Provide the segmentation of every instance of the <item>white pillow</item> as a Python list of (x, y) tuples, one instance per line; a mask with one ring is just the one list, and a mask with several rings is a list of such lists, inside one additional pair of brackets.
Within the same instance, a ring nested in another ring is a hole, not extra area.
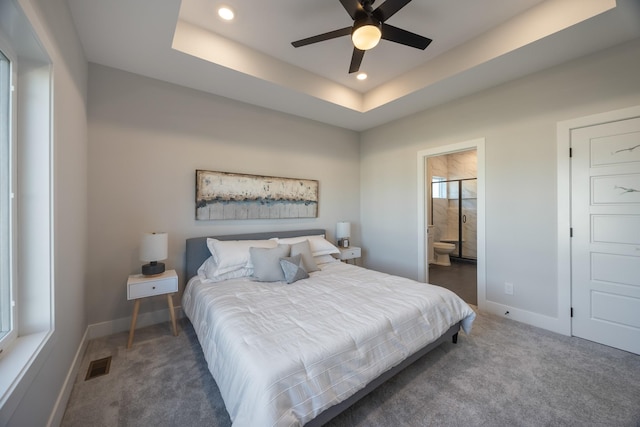
[(315, 261), (317, 265), (325, 264), (328, 263), (339, 262), (339, 260), (328, 253), (327, 255), (322, 255), (315, 257), (314, 258), (314, 262)]
[(237, 240), (223, 241), (211, 238), (207, 238), (207, 246), (217, 266), (216, 271), (216, 275), (220, 275), (243, 268), (252, 268), (249, 251), (249, 247), (273, 248), (277, 246), (277, 242), (272, 240)]
[(301, 242), (305, 240), (309, 241), (312, 254), (314, 257), (329, 254), (340, 253), (339, 249), (331, 243), (325, 239), (323, 235), (315, 235), (311, 236), (304, 236), (288, 238), (274, 238), (278, 243), (289, 244), (293, 244)]
[(217, 282), (244, 277), (250, 277), (253, 273), (253, 269), (244, 267), (224, 274), (218, 274), (217, 267), (213, 256), (210, 256), (199, 268), (197, 272), (199, 279), (203, 282)]

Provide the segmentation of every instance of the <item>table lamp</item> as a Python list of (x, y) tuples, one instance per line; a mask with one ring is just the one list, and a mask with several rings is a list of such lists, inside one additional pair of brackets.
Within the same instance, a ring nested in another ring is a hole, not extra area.
[(151, 233), (145, 233), (142, 240), (140, 252), (140, 260), (149, 263), (142, 266), (142, 274), (146, 276), (161, 274), (165, 271), (165, 264), (157, 261), (166, 259), (168, 257), (167, 253), (168, 249), (168, 237), (167, 233), (159, 232), (155, 232)]
[(350, 232), (351, 230), (350, 222), (342, 221), (337, 223), (336, 230), (336, 237), (338, 240), (338, 246), (345, 248), (349, 247)]

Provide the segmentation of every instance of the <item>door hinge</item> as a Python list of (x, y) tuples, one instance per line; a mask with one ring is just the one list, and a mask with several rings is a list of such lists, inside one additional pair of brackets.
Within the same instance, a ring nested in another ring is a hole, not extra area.
[(570, 146), (569, 151), (569, 156), (571, 159), (572, 155), (572, 149)]
[(570, 228), (570, 237), (573, 237), (573, 228)]
[(574, 316), (574, 311), (572, 306), (570, 309), (570, 317), (573, 318)]

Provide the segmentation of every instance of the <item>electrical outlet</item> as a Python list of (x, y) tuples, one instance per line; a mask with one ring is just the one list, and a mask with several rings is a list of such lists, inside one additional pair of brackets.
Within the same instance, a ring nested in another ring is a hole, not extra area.
[(514, 290), (513, 287), (513, 283), (507, 282), (505, 282), (504, 292), (508, 295), (513, 295)]

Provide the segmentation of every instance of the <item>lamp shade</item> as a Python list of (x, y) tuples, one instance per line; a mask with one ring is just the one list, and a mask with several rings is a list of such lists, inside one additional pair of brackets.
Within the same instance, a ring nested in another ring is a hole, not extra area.
[(168, 234), (160, 232), (161, 233), (146, 233), (143, 235), (140, 252), (140, 261), (150, 262), (162, 260), (166, 259), (168, 256)]
[(336, 228), (336, 239), (350, 238), (351, 226), (350, 222), (349, 222), (342, 221), (337, 223)]

